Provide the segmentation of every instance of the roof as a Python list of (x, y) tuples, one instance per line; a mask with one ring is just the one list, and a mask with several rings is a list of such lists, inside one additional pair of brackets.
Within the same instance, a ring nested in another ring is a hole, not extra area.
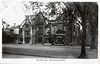
[[(30, 24), (33, 24), (34, 22), (31, 22), (37, 19), (36, 18), (37, 16), (42, 15), (43, 18), (50, 21), (52, 18), (49, 19), (49, 18), (45, 17), (45, 15), (40, 10), (39, 13), (35, 15), (30, 15), (26, 17), (29, 17), (29, 19), (26, 19), (22, 22), (22, 24), (20, 25), (20, 28), (22, 28), (24, 24), (28, 21)], [(54, 17), (53, 20), (55, 20)], [(29, 20), (29, 19), (31, 19)], [(30, 21), (30, 20), (32, 20)]]
[(33, 24), (29, 19), (25, 19), (20, 26), (21, 29), (26, 22), (27, 22), (31, 24), (32, 25)]

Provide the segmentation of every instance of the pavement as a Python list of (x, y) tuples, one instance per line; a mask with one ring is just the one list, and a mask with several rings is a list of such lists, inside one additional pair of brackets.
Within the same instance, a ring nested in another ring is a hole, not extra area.
[[(81, 47), (79, 46), (51, 46), (37, 45), (22, 44), (3, 44), (2, 47), (2, 53), (5, 54), (9, 54), (22, 55), (33, 56), (44, 57), (53, 58), (57, 58), (72, 59), (78, 59), (76, 58), (80, 55)], [(97, 59), (98, 57), (98, 50), (97, 49), (93, 49), (93, 50), (89, 48), (91, 47), (86, 47), (86, 53), (88, 58), (91, 59)], [(5, 56), (4, 54), (3, 57)], [(9, 58), (11, 58), (10, 56)]]

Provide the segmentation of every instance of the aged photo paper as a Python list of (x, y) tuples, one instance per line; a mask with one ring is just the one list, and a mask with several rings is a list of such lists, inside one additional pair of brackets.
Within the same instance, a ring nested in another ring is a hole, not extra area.
[(47, 64), (92, 64), (100, 64), (99, 55), (100, 51), (99, 48), (99, 18), (100, 12), (99, 14), (100, 1), (96, 0), (84, 0), (86, 1), (80, 0), (66, 0), (68, 1), (60, 0), (35, 0), (1, 0), (0, 3), (0, 28), (1, 32), (0, 33), (1, 36), (0, 43), (1, 41), (0, 46), (1, 50), (0, 51), (0, 64), (42, 64), (40, 63)]

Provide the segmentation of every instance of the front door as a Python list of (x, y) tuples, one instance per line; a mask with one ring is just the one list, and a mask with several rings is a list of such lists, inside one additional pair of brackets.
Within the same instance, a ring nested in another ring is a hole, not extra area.
[(37, 37), (37, 42), (42, 42), (42, 37)]
[(28, 44), (30, 43), (30, 31), (25, 31), (25, 43)]
[(30, 40), (30, 38), (25, 38), (25, 43), (28, 44), (29, 44)]

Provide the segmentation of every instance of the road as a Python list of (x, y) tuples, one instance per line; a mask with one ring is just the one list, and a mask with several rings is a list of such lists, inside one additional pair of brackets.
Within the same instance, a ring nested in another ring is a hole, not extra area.
[[(20, 55), (27, 55), (27, 56), (23, 56), (24, 58), (27, 58), (28, 57), (29, 58), (30, 57), (30, 58), (33, 58), (38, 56), (39, 59), (39, 56), (46, 57), (48, 58), (49, 57), (49, 58), (66, 58), (66, 59), (68, 58), (68, 59), (70, 58), (70, 59), (77, 58), (80, 55), (80, 52), (81, 52), (81, 47), (80, 46), (34, 46), (34, 45), (26, 45), (26, 44), (23, 44), (23, 45), (22, 44), (5, 44), (2, 46), (2, 51), (3, 53), (7, 53), (7, 54), (10, 53), (10, 54), (21, 54), (17, 56), (15, 55), (15, 58), (21, 58), (21, 56)], [(95, 59), (95, 58), (98, 58), (98, 49), (90, 49), (89, 47), (86, 47), (86, 54), (87, 54), (87, 56), (89, 59)], [(7, 56), (7, 55), (3, 55), (3, 58), (7, 57), (12, 58), (12, 55), (11, 55), (11, 57), (9, 55)], [(28, 56), (29, 55), (29, 56)], [(13, 56), (14, 57), (14, 56)]]
[[(23, 55), (19, 55), (15, 54), (17, 55), (13, 54), (2, 54), (2, 57), (5, 58), (48, 58), (46, 57), (33, 56)], [(50, 58), (50, 57), (49, 56), (49, 58)]]

